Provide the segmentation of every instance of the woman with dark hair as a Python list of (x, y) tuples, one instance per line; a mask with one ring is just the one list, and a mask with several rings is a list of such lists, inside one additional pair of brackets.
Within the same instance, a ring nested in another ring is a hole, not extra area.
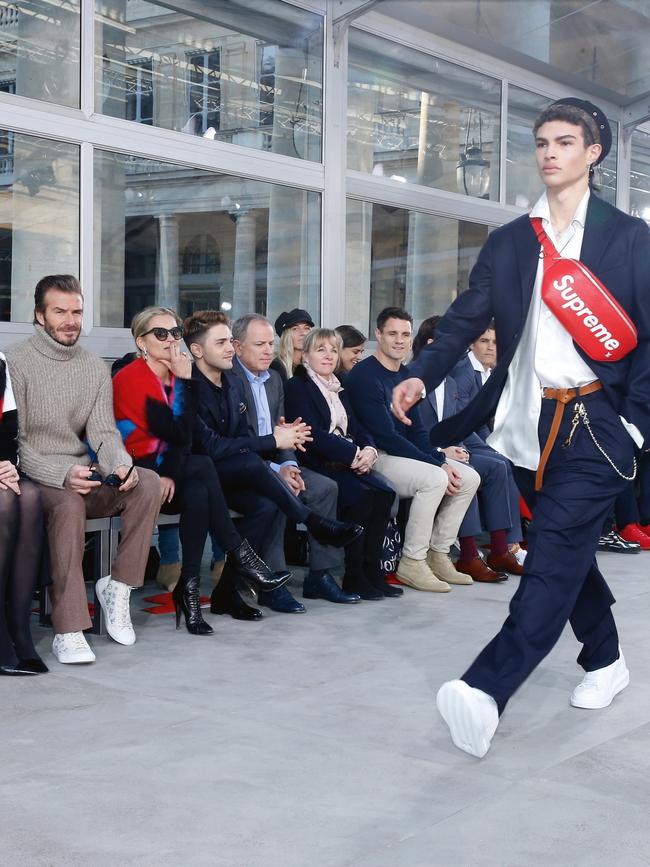
[(371, 472), (378, 455), (371, 437), (358, 423), (339, 381), (333, 372), (339, 360), (340, 339), (333, 330), (314, 328), (304, 338), (303, 363), (296, 368), (294, 375), (285, 385), (285, 407), (289, 417), (300, 416), (311, 428), (313, 441), (305, 444), (305, 452), (300, 454), (300, 462), (337, 482), (339, 489), (338, 501), (340, 518), (363, 525), (365, 531), (345, 549), (345, 574), (343, 580), (343, 590), (348, 593), (357, 593), (362, 599), (373, 600), (402, 595), (402, 590), (386, 583), (381, 567), (383, 543), (395, 495), (394, 491), (385, 480)]
[(31, 675), (48, 672), (47, 668), (36, 652), (30, 632), (31, 602), (41, 563), (44, 530), (40, 498), (37, 486), (19, 475), (16, 443), (17, 431), (17, 415), (15, 402), (5, 356), (0, 352), (0, 675)]
[(367, 338), (363, 333), (353, 326), (349, 325), (341, 325), (336, 327), (335, 331), (341, 341), (341, 348), (339, 354), (339, 361), (335, 374), (340, 383), (344, 385), (348, 374), (361, 359), (365, 350), (367, 342)]
[(182, 551), (182, 564), (180, 578), (173, 591), (177, 629), (183, 613), (188, 632), (197, 635), (209, 635), (214, 631), (202, 618), (199, 599), (200, 567), (208, 531), (212, 534), (227, 554), (225, 567), (221, 578), (224, 607), (214, 613), (228, 613), (237, 619), (258, 619), (260, 612), (245, 605), (237, 593), (234, 581), (237, 575), (256, 591), (273, 590), (288, 581), (290, 573), (273, 573), (238, 532), (232, 521), (213, 462), (208, 456), (191, 454), (191, 450), (198, 398), (197, 384), (192, 379), (192, 363), (190, 357), (179, 349), (183, 331), (175, 311), (166, 308), (148, 307), (133, 318), (132, 331), (138, 352), (138, 358), (120, 369), (113, 379), (115, 416), (126, 447), (133, 454), (134, 464), (158, 471), (162, 484), (162, 512), (180, 513), (179, 527)]

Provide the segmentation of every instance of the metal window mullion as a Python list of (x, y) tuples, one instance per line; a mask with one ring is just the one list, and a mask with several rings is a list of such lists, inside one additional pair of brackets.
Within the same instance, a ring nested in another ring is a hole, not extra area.
[(506, 204), (507, 192), (506, 180), (507, 166), (507, 146), (508, 124), (508, 112), (509, 82), (505, 77), (502, 81), (501, 96), (500, 139), (499, 166), (499, 200), (500, 204)]
[(332, 18), (328, 13), (325, 30), (323, 77), (324, 81), (323, 144), (324, 184), (322, 200), (321, 263), (321, 321), (329, 326), (343, 320), (345, 307), (346, 255), (346, 211), (345, 188), (347, 91), (347, 27), (335, 34)]
[(95, 58), (95, 0), (81, 0), (81, 22), (80, 33), (81, 37), (80, 56), (80, 109), (86, 117), (90, 118), (94, 112), (95, 92), (95, 72), (94, 68)]
[(90, 143), (85, 142), (80, 145), (80, 168), (79, 259), (79, 272), (80, 280), (84, 293), (84, 333), (88, 334), (92, 329), (94, 324), (94, 236), (93, 230), (94, 190), (94, 149)]
[(632, 138), (633, 128), (625, 127), (622, 123), (618, 123), (618, 137), (617, 160), (616, 206), (620, 209), (628, 213), (630, 209), (631, 162), (632, 158)]

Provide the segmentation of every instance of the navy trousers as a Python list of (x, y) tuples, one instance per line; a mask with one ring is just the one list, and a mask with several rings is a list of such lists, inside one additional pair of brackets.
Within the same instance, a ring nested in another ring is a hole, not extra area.
[(496, 530), (511, 530), (517, 525), (517, 539), (509, 541), (517, 541), (521, 540), (519, 509), (519, 495), (507, 459), (494, 458), (490, 453), (472, 450), (469, 463), (481, 476), (481, 484), (476, 496), (472, 500), (458, 531), (459, 537), (476, 536), (481, 533), (482, 524), (478, 501), (480, 498), (486, 528), (489, 532)]
[[(600, 669), (618, 658), (618, 637), (611, 607), (615, 600), (596, 564), (595, 553), (604, 520), (626, 483), (615, 471), (594, 444), (585, 425), (579, 425), (568, 448), (562, 445), (569, 431), (574, 405), (572, 401), (566, 407), (560, 431), (546, 467), (542, 489), (533, 496), (533, 473), (515, 467), (515, 479), (524, 498), (532, 508), (524, 573), (510, 604), (509, 615), (498, 633), (483, 650), (463, 676), (464, 682), (493, 696), (502, 712), (511, 696), (555, 645), (568, 620), (582, 648), (577, 661), (587, 671)], [(601, 391), (582, 398), (597, 440), (622, 473), (632, 475), (634, 447), (617, 414)], [(555, 408), (555, 401), (543, 399), (538, 431), (540, 443), (545, 444)]]

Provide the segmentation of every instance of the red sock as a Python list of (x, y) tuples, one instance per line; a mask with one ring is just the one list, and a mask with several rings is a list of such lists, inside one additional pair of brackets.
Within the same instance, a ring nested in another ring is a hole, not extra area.
[(491, 550), (491, 554), (499, 556), (507, 553), (508, 551), (507, 534), (505, 529), (495, 530), (490, 532)]
[(478, 550), (476, 544), (475, 538), (473, 535), (468, 537), (462, 537), (459, 539), (460, 547), (460, 562), (467, 563), (469, 562), (478, 556)]

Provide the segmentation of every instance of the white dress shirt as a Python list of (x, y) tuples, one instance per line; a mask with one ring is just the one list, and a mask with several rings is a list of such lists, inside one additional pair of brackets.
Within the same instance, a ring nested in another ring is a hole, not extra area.
[(480, 373), (482, 384), (483, 386), (492, 372), (492, 368), (485, 368), (473, 352), (472, 350), (469, 350), (467, 356), (474, 370)]
[(6, 356), (0, 351), (0, 360), (5, 361), (5, 372), (6, 380), (3, 404), (3, 412), (7, 412), (16, 410), (16, 404), (12, 388), (11, 379), (8, 365), (6, 361)]
[[(543, 259), (539, 259), (530, 306), (520, 341), (508, 371), (507, 379), (496, 410), (494, 429), (487, 441), (493, 448), (506, 456), (519, 467), (537, 470), (540, 456), (537, 428), (540, 413), (543, 387), (573, 388), (585, 385), (595, 380), (597, 376), (576, 350), (571, 336), (542, 300)], [(580, 259), (586, 215), (590, 192), (587, 191), (579, 204), (570, 224), (560, 237), (556, 237), (550, 219), (550, 212), (546, 192), (541, 196), (531, 211), (531, 217), (541, 217), (544, 230), (555, 247), (566, 258)], [(622, 418), (624, 426), (640, 447), (643, 442), (640, 432)]]

